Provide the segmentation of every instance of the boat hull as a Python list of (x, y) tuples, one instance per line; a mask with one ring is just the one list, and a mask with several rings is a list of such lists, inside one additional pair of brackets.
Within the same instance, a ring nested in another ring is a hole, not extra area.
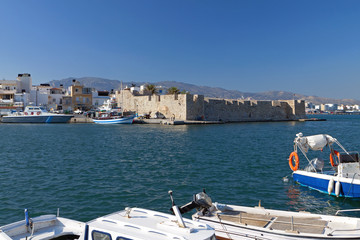
[[(199, 222), (207, 224), (215, 229), (216, 239), (221, 240), (250, 240), (259, 239), (286, 240), (306, 239), (308, 240), (313, 239), (311, 240), (330, 239), (359, 239), (359, 233), (355, 236), (348, 235), (346, 236), (323, 236), (325, 235), (317, 236), (311, 236), (309, 235), (303, 236), (295, 232), (291, 234), (281, 233), (271, 233), (272, 230), (268, 230), (252, 229), (248, 227), (225, 223), (221, 223), (209, 220), (201, 219)], [(195, 217), (193, 220), (197, 220)]]
[[(319, 191), (328, 194), (328, 188), (329, 182), (332, 178), (336, 184), (337, 181), (340, 181), (340, 192), (339, 196), (346, 197), (356, 198), (360, 198), (360, 180), (356, 179), (341, 177), (334, 176), (320, 173), (309, 172), (300, 170), (296, 170), (298, 171), (293, 172), (293, 177), (294, 181), (302, 185)], [(330, 194), (336, 196), (335, 191), (335, 186)]]
[(248, 207), (231, 205), (217, 204), (222, 206), (223, 211), (217, 210), (215, 206), (209, 210), (210, 212), (205, 215), (201, 212), (197, 212), (192, 216), (193, 220), (206, 224), (215, 229), (216, 239), (223, 240), (260, 239), (272, 239), (276, 240), (293, 239), (360, 239), (359, 219), (349, 217), (315, 214), (304, 212), (296, 212), (277, 210), (266, 209), (262, 207)]
[(36, 116), (5, 116), (2, 118), (2, 122), (5, 123), (68, 123), (73, 116), (71, 115), (40, 115)]
[(134, 117), (125, 117), (123, 118), (119, 118), (103, 119), (93, 119), (94, 123), (99, 124), (132, 124), (134, 119)]

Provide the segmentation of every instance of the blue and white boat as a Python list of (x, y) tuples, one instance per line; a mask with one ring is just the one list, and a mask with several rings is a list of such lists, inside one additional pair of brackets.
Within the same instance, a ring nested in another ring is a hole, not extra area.
[(117, 113), (104, 112), (100, 112), (99, 115), (99, 117), (95, 118), (93, 118), (94, 123), (99, 124), (132, 124), (134, 120), (135, 116), (131, 115), (132, 116), (124, 116), (120, 115)]
[(14, 112), (10, 114), (7, 116), (2, 117), (2, 122), (5, 123), (68, 123), (72, 117), (75, 117), (73, 115), (65, 114), (61, 114), (51, 113), (47, 112), (44, 108), (37, 106), (26, 106), (23, 112)]
[[(289, 161), (289, 166), (293, 171), (292, 175), (295, 182), (313, 189), (339, 197), (360, 198), (360, 173), (359, 152), (349, 152), (334, 138), (328, 135), (324, 134), (309, 136), (305, 136), (301, 133), (298, 133), (294, 141), (294, 151), (290, 154)], [(327, 153), (329, 164), (325, 165), (325, 161), (321, 158), (317, 157), (310, 160), (308, 155), (312, 155), (308, 151), (309, 149), (316, 151), (323, 155)], [(298, 152), (301, 152), (307, 161), (307, 165), (301, 170)], [(334, 147), (338, 148), (338, 151), (334, 149)]]

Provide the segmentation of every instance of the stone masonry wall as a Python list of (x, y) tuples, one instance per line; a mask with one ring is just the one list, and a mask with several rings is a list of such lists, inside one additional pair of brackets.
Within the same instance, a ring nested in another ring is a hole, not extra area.
[(125, 111), (133, 111), (139, 114), (150, 114), (153, 118), (157, 112), (162, 114), (167, 118), (175, 117), (175, 119), (186, 119), (186, 94), (170, 95), (160, 95), (138, 96), (134, 95), (128, 90), (124, 90), (123, 93), (119, 92), (115, 93), (119, 108), (122, 106)]
[(305, 102), (301, 100), (288, 100), (266, 101), (231, 100), (227, 99), (206, 98), (202, 95), (183, 94), (171, 95), (165, 95), (139, 96), (133, 95), (129, 90), (124, 90), (123, 94), (117, 93), (116, 95), (119, 106), (123, 106), (124, 110), (137, 112), (140, 114), (146, 114), (151, 113), (152, 118), (157, 111), (167, 118), (175, 117), (176, 120), (203, 120), (216, 121), (220, 120), (228, 122), (251, 121), (273, 121), (294, 120), (302, 118), (306, 118), (305, 111)]

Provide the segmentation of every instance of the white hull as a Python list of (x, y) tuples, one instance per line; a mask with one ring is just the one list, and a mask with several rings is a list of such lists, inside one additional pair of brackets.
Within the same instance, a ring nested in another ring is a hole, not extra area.
[(147, 240), (215, 240), (214, 230), (207, 225), (196, 222), (189, 219), (184, 219), (186, 226), (181, 228), (177, 222), (177, 218), (172, 215), (140, 208), (128, 208), (128, 209), (97, 218), (88, 222), (79, 222), (74, 220), (58, 217), (54, 215), (45, 215), (13, 223), (0, 227), (0, 240), (49, 240), (53, 239), (72, 240), (118, 240), (122, 239)]
[(212, 214), (208, 216), (202, 216), (197, 213), (192, 216), (194, 220), (207, 224), (214, 228), (218, 239), (224, 240), (257, 239), (318, 239), (360, 239), (360, 219), (356, 218), (323, 215), (298, 212), (271, 210), (260, 208), (255, 208), (227, 205), (228, 211), (221, 212), (216, 210), (211, 212)]
[(66, 115), (54, 114), (52, 115), (48, 115), (28, 116), (5, 116), (2, 118), (2, 122), (5, 123), (68, 123), (73, 116), (74, 115)]
[(94, 123), (99, 124), (132, 124), (134, 119), (134, 117), (122, 117), (124, 118), (119, 118), (103, 119), (93, 119)]

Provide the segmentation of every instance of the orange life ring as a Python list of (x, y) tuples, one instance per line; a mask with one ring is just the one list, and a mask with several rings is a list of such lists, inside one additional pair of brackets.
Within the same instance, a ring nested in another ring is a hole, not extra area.
[(37, 115), (40, 115), (41, 112), (37, 112)]
[[(295, 171), (298, 169), (299, 165), (299, 159), (298, 155), (295, 151), (291, 153), (289, 157), (289, 165), (292, 170)], [(293, 157), (295, 157), (295, 165), (294, 167), (292, 160), (293, 162)]]
[(330, 157), (328, 158), (330, 158), (330, 162), (333, 167), (334, 167), (338, 166), (339, 165), (334, 162), (334, 155), (336, 155), (338, 159), (339, 162), (340, 158), (340, 153), (338, 151), (334, 150), (334, 151), (330, 153)]

